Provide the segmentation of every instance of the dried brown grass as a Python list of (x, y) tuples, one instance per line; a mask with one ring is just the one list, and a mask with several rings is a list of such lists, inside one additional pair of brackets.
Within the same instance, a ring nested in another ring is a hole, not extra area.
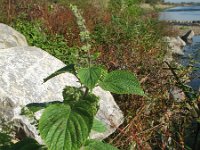
[[(167, 92), (170, 85), (169, 81), (170, 77), (167, 70), (163, 68), (163, 64), (157, 57), (162, 54), (162, 45), (159, 43), (153, 43), (147, 51), (140, 41), (144, 37), (139, 35), (137, 38), (132, 41), (125, 39), (120, 39), (120, 48), (115, 45), (116, 41), (115, 35), (110, 35), (109, 39), (110, 43), (94, 43), (94, 47), (93, 52), (100, 52), (100, 56), (97, 62), (106, 66), (109, 70), (122, 69), (127, 69), (137, 74), (145, 91), (149, 96), (151, 100), (147, 100), (146, 98), (133, 95), (114, 95), (117, 102), (124, 113), (126, 118), (124, 123), (117, 131), (114, 135), (106, 140), (122, 149), (127, 149), (134, 141), (137, 145), (137, 148), (146, 150), (151, 149), (152, 145), (155, 144), (160, 148), (164, 147), (163, 141), (157, 138), (157, 135), (165, 134), (167, 137), (168, 131), (162, 132), (163, 125), (159, 120), (166, 114), (169, 107), (171, 107), (171, 102), (168, 98)], [(7, 12), (7, 19), (3, 21), (9, 24), (22, 14), (26, 14), (25, 19), (32, 21), (33, 20), (39, 20), (43, 22), (43, 28), (52, 34), (60, 34), (64, 36), (69, 46), (77, 46), (81, 45), (79, 37), (79, 30), (77, 26), (76, 21), (70, 9), (62, 5), (50, 3), (46, 0), (39, 1), (35, 0), (2, 0), (2, 10)], [(86, 25), (93, 34), (96, 25), (99, 24), (107, 26), (108, 28), (112, 28), (111, 19), (111, 13), (108, 11), (98, 13), (98, 8), (92, 5), (88, 5), (83, 7), (83, 16), (86, 21)], [(144, 20), (150, 18), (154, 19), (158, 16), (154, 13), (140, 17)], [(170, 35), (174, 34), (174, 31), (170, 32), (172, 30), (165, 29), (162, 35)], [(146, 31), (153, 32), (156, 30), (149, 27)], [(162, 25), (161, 25), (156, 27), (162, 28)], [(123, 34), (119, 35), (124, 36)], [(120, 30), (116, 32), (120, 32)]]

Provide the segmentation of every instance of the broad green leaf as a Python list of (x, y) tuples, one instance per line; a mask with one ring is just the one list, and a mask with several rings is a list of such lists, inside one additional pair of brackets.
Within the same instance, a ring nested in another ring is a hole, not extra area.
[(87, 100), (81, 100), (75, 104), (73, 106), (73, 110), (80, 111), (89, 117), (89, 115), (92, 119), (92, 124), (93, 122), (93, 118), (96, 114), (98, 110), (99, 106), (98, 108), (98, 102), (99, 98), (93, 95), (89, 95), (84, 98)]
[(41, 145), (36, 141), (35, 140), (30, 138), (27, 138), (23, 140), (18, 142), (11, 147), (12, 148), (6, 149), (9, 150), (47, 150), (47, 148), (42, 145)]
[(93, 140), (89, 140), (91, 141), (87, 141), (86, 146), (85, 145), (84, 150), (119, 150), (117, 148), (109, 144), (101, 142), (102, 141)]
[(91, 108), (92, 104), (91, 104), (86, 101), (82, 102), (77, 102), (72, 109), (69, 105), (63, 104), (58, 104), (52, 105), (45, 109), (39, 122), (39, 130), (42, 138), (45, 142), (49, 150), (78, 150), (84, 143), (88, 137), (92, 126), (94, 114), (95, 114), (93, 109)]
[(50, 79), (54, 77), (63, 73), (69, 72), (75, 74), (75, 71), (74, 64), (70, 64), (70, 65), (64, 67), (51, 74), (51, 75), (44, 79), (44, 83)]
[(1, 133), (0, 131), (0, 146), (4, 144), (10, 144), (11, 142), (11, 138), (8, 134), (4, 133)]
[(63, 102), (57, 101), (52, 101), (54, 102), (39, 103), (31, 103), (22, 108), (21, 113), (21, 115), (31, 116), (32, 115), (36, 112), (46, 108), (51, 105), (55, 104), (59, 104)]
[(83, 68), (78, 71), (78, 76), (82, 84), (83, 84), (90, 89), (93, 89), (97, 83), (101, 76), (102, 70), (102, 68), (98, 67), (92, 67), (90, 68)]
[(93, 122), (93, 125), (92, 130), (96, 131), (97, 132), (102, 133), (106, 131), (106, 127), (104, 123), (103, 122), (98, 120), (95, 118)]
[(10, 147), (11, 143), (12, 145), (11, 138), (8, 134), (4, 133), (1, 133), (0, 131), (0, 150), (5, 150), (9, 148), (7, 147)]
[(145, 95), (142, 89), (138, 80), (134, 74), (127, 71), (126, 71), (119, 70), (115, 71), (108, 73), (105, 77), (102, 82), (99, 83), (100, 86), (105, 90), (118, 94), (135, 94), (144, 96)]

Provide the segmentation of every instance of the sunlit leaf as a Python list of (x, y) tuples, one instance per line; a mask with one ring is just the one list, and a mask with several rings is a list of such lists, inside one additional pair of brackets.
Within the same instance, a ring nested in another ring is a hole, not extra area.
[(85, 144), (84, 150), (119, 150), (117, 148), (111, 145), (110, 144), (95, 140), (89, 140), (91, 141), (87, 141), (86, 146)]
[(35, 140), (30, 138), (27, 138), (23, 140), (18, 142), (15, 144), (9, 149), (7, 150), (47, 150), (47, 148), (42, 145), (41, 145), (36, 141)]
[(94, 88), (101, 76), (102, 70), (102, 68), (98, 67), (93, 67), (89, 68), (83, 68), (78, 71), (78, 76), (82, 84), (83, 84), (90, 89)]
[(63, 73), (69, 72), (75, 74), (74, 64), (72, 64), (67, 66), (66, 66), (60, 69), (48, 76), (48, 77), (44, 79), (44, 83), (45, 82), (54, 77)]
[(98, 120), (95, 118), (93, 124), (92, 130), (96, 131), (97, 132), (102, 133), (106, 131), (106, 127), (104, 123), (103, 122)]
[(140, 83), (134, 74), (127, 71), (124, 71), (119, 70), (108, 73), (104, 78), (103, 81), (98, 84), (105, 90), (118, 94), (135, 94), (144, 96), (145, 95), (143, 90), (140, 85)]
[(90, 103), (87, 103), (87, 101), (83, 101), (85, 102), (80, 102), (74, 105), (72, 109), (69, 105), (59, 104), (52, 105), (45, 109), (45, 110), (39, 122), (39, 130), (42, 138), (45, 142), (49, 150), (76, 150), (80, 148), (84, 143), (88, 137), (92, 126), (94, 114), (93, 110), (91, 107)]

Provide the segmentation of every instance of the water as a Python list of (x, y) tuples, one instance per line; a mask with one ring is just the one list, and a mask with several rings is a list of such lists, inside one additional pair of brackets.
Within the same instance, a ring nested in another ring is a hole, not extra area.
[(183, 6), (179, 7), (176, 7), (168, 9), (160, 13), (160, 17), (159, 18), (160, 20), (175, 21), (200, 21), (200, 6), (186, 6), (182, 7)]
[[(199, 90), (200, 88), (200, 35), (198, 35), (193, 37), (193, 41), (192, 44), (189, 44), (184, 47), (184, 53), (185, 53), (184, 57), (180, 58), (180, 62), (185, 66), (192, 65), (194, 66), (194, 70), (191, 74), (190, 79), (191, 77), (191, 81), (188, 84), (195, 90)], [(200, 6), (188, 6), (186, 7), (176, 7), (169, 9), (166, 10), (160, 13), (160, 20), (172, 21), (176, 20), (177, 21), (200, 21)]]
[(194, 36), (193, 39), (193, 43), (189, 45), (186, 45), (184, 48), (184, 54), (185, 54), (183, 58), (181, 59), (181, 63), (185, 66), (192, 65), (194, 70), (191, 74), (191, 81), (189, 83), (190, 86), (193, 87), (194, 90), (199, 90), (200, 88), (200, 36)]
[(188, 2), (186, 3), (190, 2), (194, 2), (198, 3), (200, 1), (198, 0), (163, 0), (166, 2), (179, 3), (184, 2)]

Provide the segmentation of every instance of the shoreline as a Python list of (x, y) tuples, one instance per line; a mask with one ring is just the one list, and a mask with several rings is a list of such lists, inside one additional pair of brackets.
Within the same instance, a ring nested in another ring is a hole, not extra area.
[(153, 5), (148, 4), (146, 3), (142, 3), (140, 6), (140, 7), (145, 9), (154, 10), (155, 8), (161, 10), (163, 10), (175, 7), (182, 6), (191, 6), (191, 4), (186, 4), (188, 3), (184, 4), (170, 3), (160, 3)]
[(195, 34), (196, 35), (200, 35), (200, 26), (188, 25), (171, 25), (174, 31), (177, 31), (178, 35), (181, 36), (188, 32), (189, 30), (193, 30)]
[(178, 5), (172, 4), (158, 4), (154, 5), (154, 6), (149, 4), (143, 3), (140, 5), (141, 8), (149, 10), (154, 10), (155, 8), (161, 10), (172, 8), (177, 6)]
[[(176, 35), (176, 36), (167, 37), (166, 39), (169, 47), (169, 49), (167, 49), (167, 53), (165, 56), (165, 61), (170, 62), (170, 63), (173, 62), (178, 66), (185, 66), (181, 62), (180, 60), (186, 59), (189, 61), (187, 62), (186, 60), (186, 65), (190, 65), (189, 60), (194, 60), (194, 66), (196, 66), (198, 64), (199, 58), (198, 56), (193, 57), (195, 54), (194, 51), (199, 51), (197, 47), (193, 46), (195, 44), (199, 42), (200, 42), (199, 40), (197, 41), (193, 40), (194, 35), (199, 37), (195, 37), (199, 39), (200, 33), (200, 26), (178, 25), (171, 25), (172, 29), (178, 31)], [(189, 71), (188, 74), (186, 74), (187, 81), (193, 89), (193, 90), (197, 92), (197, 93), (200, 92), (200, 80), (197, 80), (197, 77), (190, 75), (195, 72), (198, 73), (200, 72), (199, 68), (198, 70), (187, 70)], [(187, 33), (188, 33), (189, 30), (191, 30), (195, 33), (189, 33), (186, 38), (189, 42), (186, 41), (182, 38), (181, 37)], [(189, 46), (186, 48), (185, 50), (185, 46)], [(192, 56), (191, 59), (189, 56), (191, 55)], [(178, 96), (182, 96), (180, 95), (178, 94)], [(198, 68), (199, 64), (197, 67)]]

